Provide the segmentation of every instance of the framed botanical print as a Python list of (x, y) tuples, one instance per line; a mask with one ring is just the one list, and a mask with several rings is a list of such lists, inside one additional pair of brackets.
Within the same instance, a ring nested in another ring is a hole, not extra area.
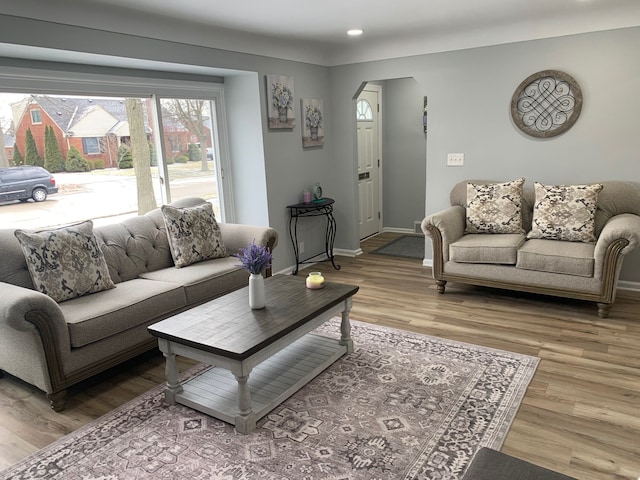
[(293, 76), (266, 74), (267, 90), (267, 101), (268, 125), (270, 129), (292, 129), (295, 125), (294, 96)]
[(306, 98), (301, 100), (301, 110), (304, 121), (302, 125), (302, 137), (303, 147), (309, 147), (322, 146), (324, 143), (324, 127), (323, 104), (323, 99)]

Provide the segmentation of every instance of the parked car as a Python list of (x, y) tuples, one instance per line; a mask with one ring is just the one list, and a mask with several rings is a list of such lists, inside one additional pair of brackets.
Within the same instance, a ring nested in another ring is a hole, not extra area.
[(55, 178), (47, 170), (41, 167), (33, 166), (17, 166), (19, 167), (0, 168), (0, 202), (4, 202), (14, 200), (26, 201), (31, 198), (36, 202), (41, 202), (45, 200), (49, 194), (58, 193)]
[(206, 153), (207, 159), (212, 160), (213, 160), (213, 148), (211, 147), (207, 147), (206, 149)]

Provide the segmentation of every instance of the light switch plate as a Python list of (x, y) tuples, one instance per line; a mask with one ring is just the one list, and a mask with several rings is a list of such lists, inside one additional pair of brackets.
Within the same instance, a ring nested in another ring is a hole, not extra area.
[(464, 164), (464, 154), (462, 153), (450, 153), (447, 157), (447, 166), (463, 166)]

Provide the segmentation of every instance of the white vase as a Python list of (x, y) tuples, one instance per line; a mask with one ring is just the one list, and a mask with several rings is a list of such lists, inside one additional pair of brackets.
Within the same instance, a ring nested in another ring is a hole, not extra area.
[(251, 309), (260, 309), (264, 308), (266, 303), (265, 298), (264, 277), (260, 274), (250, 274), (249, 281), (249, 305)]

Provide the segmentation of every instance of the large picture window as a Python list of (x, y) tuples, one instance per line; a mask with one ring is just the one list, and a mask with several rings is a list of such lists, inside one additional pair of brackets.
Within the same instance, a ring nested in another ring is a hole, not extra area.
[[(147, 96), (56, 95), (41, 91), (36, 93), (21, 93), (0, 92), (0, 124), (4, 134), (14, 139), (14, 155), (10, 166), (36, 164), (47, 169), (55, 176), (58, 192), (49, 196), (45, 202), (0, 201), (0, 221), (4, 226), (20, 228), (46, 228), (91, 219), (97, 224), (115, 222), (119, 217), (140, 215), (163, 204), (194, 195), (212, 202), (217, 219), (226, 221), (222, 198), (219, 122), (217, 111), (222, 96), (214, 89), (197, 96), (162, 96), (151, 93)], [(43, 122), (39, 125), (34, 124), (34, 112), (42, 112), (40, 118), (56, 118), (55, 122)]]

